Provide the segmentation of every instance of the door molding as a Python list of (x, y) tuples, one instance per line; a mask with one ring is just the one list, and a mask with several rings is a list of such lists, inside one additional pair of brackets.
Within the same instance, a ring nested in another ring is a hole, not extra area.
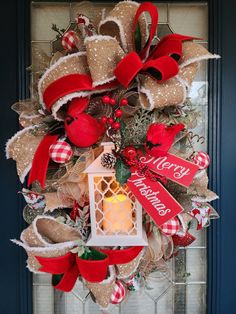
[[(220, 59), (216, 61), (209, 61), (208, 81), (209, 83), (208, 94), (209, 98), (208, 105), (208, 151), (211, 158), (211, 163), (209, 169), (209, 183), (211, 189), (221, 196), (221, 141), (220, 141), (222, 130), (221, 119), (222, 97), (222, 63)], [(220, 275), (221, 271), (220, 258), (220, 240), (221, 232), (220, 232), (222, 221), (220, 216), (220, 220), (212, 221), (210, 227), (207, 232), (207, 304), (207, 314), (215, 314), (219, 313), (220, 291)], [(209, 47), (209, 50), (222, 56), (222, 35), (221, 31), (222, 25), (221, 15), (222, 5), (220, 0), (212, 0), (208, 2)], [(221, 198), (212, 204), (221, 217)]]

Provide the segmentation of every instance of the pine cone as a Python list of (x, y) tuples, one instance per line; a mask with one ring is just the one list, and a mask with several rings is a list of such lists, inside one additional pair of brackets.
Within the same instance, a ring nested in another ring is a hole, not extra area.
[(104, 153), (101, 158), (101, 163), (104, 168), (110, 169), (114, 168), (116, 162), (116, 158), (113, 154), (109, 153)]

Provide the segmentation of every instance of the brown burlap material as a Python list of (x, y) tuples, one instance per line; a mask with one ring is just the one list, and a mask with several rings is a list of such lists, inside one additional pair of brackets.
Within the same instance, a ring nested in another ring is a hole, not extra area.
[(141, 105), (144, 109), (151, 110), (155, 108), (162, 108), (168, 106), (177, 105), (183, 103), (186, 97), (185, 86), (175, 77), (168, 80), (162, 83), (159, 83), (153, 78), (148, 75), (140, 75), (139, 84), (139, 96)]
[(46, 71), (39, 82), (39, 94), (41, 94), (42, 95), (48, 86), (55, 81), (64, 76), (72, 74), (87, 74), (89, 73), (87, 65), (87, 61), (86, 54), (83, 52), (79, 52), (63, 57), (62, 57), (52, 66)]
[(116, 279), (115, 275), (115, 271), (113, 266), (110, 266), (109, 269), (109, 273), (110, 271), (109, 277), (103, 281), (99, 283), (93, 283), (85, 281), (85, 283), (88, 288), (92, 293), (96, 299), (96, 301), (101, 307), (105, 309), (109, 306), (111, 298), (111, 296), (115, 286), (115, 279)]
[(122, 279), (128, 278), (130, 276), (136, 271), (138, 266), (139, 266), (141, 258), (142, 258), (145, 251), (145, 247), (139, 254), (139, 255), (130, 262), (126, 264), (122, 264), (116, 265), (117, 267), (117, 278)]
[(35, 256), (50, 257), (62, 256), (70, 251), (71, 248), (76, 245), (76, 241), (80, 240), (80, 235), (77, 230), (59, 222), (52, 217), (38, 216), (37, 217), (30, 226), (23, 231), (21, 235), (21, 242), (17, 241), (13, 241), (25, 248), (28, 255), (28, 261), (27, 259), (28, 267), (33, 271), (39, 271), (40, 265), (35, 257)]
[(187, 42), (183, 42), (182, 49), (182, 56), (180, 64), (180, 67), (186, 66), (194, 62), (198, 62), (204, 60), (206, 60), (218, 57), (212, 54), (205, 48), (201, 45), (191, 41), (185, 41)]
[(81, 206), (83, 206), (83, 201), (88, 195), (88, 189), (87, 174), (84, 173), (84, 170), (93, 162), (94, 158), (94, 149), (89, 149), (81, 155), (73, 166), (67, 171), (65, 175), (60, 178), (57, 182), (58, 183), (57, 190), (57, 196), (60, 203), (66, 206), (71, 205), (68, 207), (72, 207), (75, 200), (80, 204), (82, 201)]
[(24, 128), (34, 125), (35, 125), (39, 124), (42, 120), (42, 115), (38, 112), (39, 108), (39, 106), (38, 102), (30, 99), (27, 99), (16, 103), (11, 106), (12, 110), (13, 110), (19, 114), (19, 119), (20, 125)]
[(140, 271), (144, 277), (147, 277), (150, 273), (159, 269), (161, 269), (163, 272), (167, 270), (165, 263), (163, 263), (163, 259), (173, 254), (173, 250), (174, 248), (172, 238), (164, 235), (162, 234), (158, 231), (152, 233), (151, 234), (148, 238), (148, 246), (145, 251), (145, 253), (141, 261), (139, 268)]
[(120, 47), (118, 42), (115, 38), (108, 36), (103, 36), (96, 36), (88, 37), (85, 41), (86, 48), (87, 54), (87, 61), (89, 66), (90, 72), (93, 82), (93, 86), (98, 86), (109, 82), (115, 79), (114, 72), (115, 67), (121, 59), (125, 56), (124, 51)]
[(212, 201), (218, 198), (218, 196), (212, 191), (207, 188), (208, 186), (208, 182), (209, 180), (206, 171), (201, 171), (194, 179), (188, 190), (188, 193), (192, 194), (192, 200), (194, 201), (205, 202)]
[[(116, 38), (125, 52), (127, 53), (135, 50), (134, 39), (133, 40), (134, 29), (133, 31), (134, 25), (134, 18), (139, 5), (138, 3), (129, 1), (125, 1), (123, 2), (119, 2), (113, 9), (105, 19), (100, 22), (99, 27), (99, 33), (103, 35), (108, 35)], [(140, 17), (138, 22), (140, 27), (141, 35), (141, 44), (143, 48), (148, 37), (147, 33), (148, 27), (144, 14), (143, 13)]]
[(191, 85), (197, 72), (198, 68), (198, 63), (196, 62), (191, 64), (190, 64), (184, 67), (179, 69), (178, 78), (184, 81), (184, 83), (188, 89)]
[(50, 192), (52, 193), (47, 193), (43, 194), (45, 198), (45, 203), (46, 205), (44, 209), (44, 212), (51, 211), (51, 212), (56, 209), (59, 208), (63, 208), (67, 207), (69, 208), (73, 206), (73, 202), (71, 200), (67, 198), (63, 198), (63, 200), (59, 197), (57, 192)]
[(33, 126), (24, 129), (18, 132), (7, 142), (6, 146), (6, 150), (7, 158), (11, 158), (16, 161), (17, 173), (19, 177), (21, 182), (23, 183), (25, 178), (29, 171), (31, 167), (35, 152), (44, 135), (46, 134), (46, 129), (42, 126)]
[(181, 104), (186, 100), (187, 90), (191, 85), (196, 74), (198, 68), (198, 64), (200, 61), (219, 57), (210, 53), (202, 46), (198, 44), (193, 42), (188, 41), (183, 43), (183, 51), (182, 58), (179, 65), (179, 72), (177, 76), (166, 81), (162, 83), (159, 83), (154, 79), (147, 75), (140, 75), (139, 82), (140, 102), (143, 108), (151, 110), (155, 108), (162, 108), (167, 106), (171, 106)]

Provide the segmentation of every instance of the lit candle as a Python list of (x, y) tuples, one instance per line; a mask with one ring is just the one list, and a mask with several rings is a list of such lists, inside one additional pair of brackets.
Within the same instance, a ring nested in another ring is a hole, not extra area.
[(133, 227), (132, 209), (132, 205), (131, 201), (127, 196), (122, 194), (117, 195), (105, 198), (103, 202), (103, 214), (104, 212), (103, 230), (108, 234), (120, 233), (127, 234)]

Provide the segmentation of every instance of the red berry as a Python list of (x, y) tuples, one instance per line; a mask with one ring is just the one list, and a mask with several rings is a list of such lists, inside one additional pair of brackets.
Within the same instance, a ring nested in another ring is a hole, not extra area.
[(102, 116), (101, 119), (102, 122), (105, 123), (107, 122), (108, 118), (106, 116)]
[(109, 100), (110, 105), (114, 106), (116, 104), (116, 100), (114, 98), (110, 98), (110, 102)]
[(107, 122), (111, 125), (113, 124), (114, 120), (113, 118), (108, 118)]
[(127, 146), (123, 151), (123, 153), (124, 157), (130, 160), (134, 159), (137, 155), (137, 152), (135, 148), (131, 146)]
[(108, 104), (110, 101), (110, 97), (106, 95), (102, 97), (102, 99), (103, 103)]
[(122, 111), (118, 109), (118, 110), (115, 111), (115, 116), (118, 118), (122, 116)]
[(115, 122), (112, 124), (112, 128), (116, 130), (120, 129), (120, 123), (119, 122)]
[(120, 105), (122, 106), (126, 106), (128, 104), (128, 100), (126, 98), (122, 98), (120, 101)]

